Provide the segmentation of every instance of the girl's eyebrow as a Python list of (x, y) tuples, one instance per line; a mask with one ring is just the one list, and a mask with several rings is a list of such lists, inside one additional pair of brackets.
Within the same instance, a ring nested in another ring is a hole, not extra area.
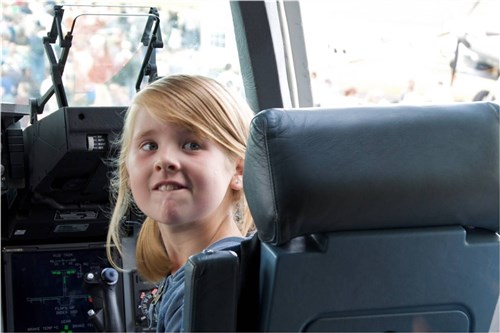
[(156, 131), (152, 129), (149, 129), (144, 131), (135, 133), (132, 137), (133, 140), (140, 140), (151, 135)]
[[(144, 129), (146, 130), (136, 132), (132, 137), (133, 140), (140, 140), (146, 137), (148, 137), (154, 135), (158, 133), (158, 129)], [(177, 135), (186, 136), (190, 136), (195, 135), (193, 136), (200, 137), (197, 134), (188, 128), (180, 126), (175, 132), (177, 132)]]
[(186, 126), (178, 125), (174, 130), (177, 136), (178, 135), (184, 137), (191, 137), (193, 136), (198, 138), (199, 136), (197, 133)]

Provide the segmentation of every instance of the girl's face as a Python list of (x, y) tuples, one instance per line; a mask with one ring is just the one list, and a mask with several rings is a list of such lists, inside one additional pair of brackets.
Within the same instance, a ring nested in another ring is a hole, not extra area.
[(230, 212), (231, 198), (231, 188), (239, 189), (241, 173), (237, 163), (230, 161), (220, 146), (211, 141), (201, 139), (185, 128), (169, 123), (164, 123), (154, 118), (145, 110), (137, 110), (138, 114), (135, 119), (130, 152), (126, 160), (126, 166), (129, 176), (129, 184), (134, 200), (143, 213), (160, 223), (174, 226), (185, 225), (192, 222), (200, 222), (216, 220), (220, 222)]

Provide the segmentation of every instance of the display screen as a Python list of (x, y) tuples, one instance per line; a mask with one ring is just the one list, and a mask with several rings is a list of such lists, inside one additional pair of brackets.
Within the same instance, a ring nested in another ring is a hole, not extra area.
[(4, 262), (7, 304), (12, 304), (12, 308), (7, 308), (7, 331), (26, 332), (91, 332), (95, 330), (88, 318), (88, 310), (93, 308), (90, 295), (85, 287), (83, 278), (86, 273), (99, 271), (105, 267), (109, 267), (104, 247), (94, 248), (73, 246), (61, 248), (40, 248), (32, 249), (28, 248), (4, 249)]

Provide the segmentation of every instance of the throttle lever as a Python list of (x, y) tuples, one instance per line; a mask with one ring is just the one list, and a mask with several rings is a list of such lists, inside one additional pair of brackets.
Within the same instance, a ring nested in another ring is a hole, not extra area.
[(98, 272), (90, 272), (84, 275), (84, 281), (93, 299), (95, 309), (88, 312), (89, 318), (94, 325), (96, 330), (106, 332), (124, 332), (123, 323), (121, 317), (115, 288), (119, 278), (118, 272), (112, 268), (105, 268)]

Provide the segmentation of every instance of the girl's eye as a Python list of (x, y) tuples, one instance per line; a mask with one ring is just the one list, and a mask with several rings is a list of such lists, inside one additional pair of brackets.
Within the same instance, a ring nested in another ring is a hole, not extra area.
[(141, 146), (141, 149), (147, 151), (157, 150), (158, 148), (157, 144), (152, 142), (147, 142)]
[(201, 147), (198, 143), (194, 142), (188, 142), (183, 145), (183, 149), (188, 150), (197, 150), (201, 149)]

